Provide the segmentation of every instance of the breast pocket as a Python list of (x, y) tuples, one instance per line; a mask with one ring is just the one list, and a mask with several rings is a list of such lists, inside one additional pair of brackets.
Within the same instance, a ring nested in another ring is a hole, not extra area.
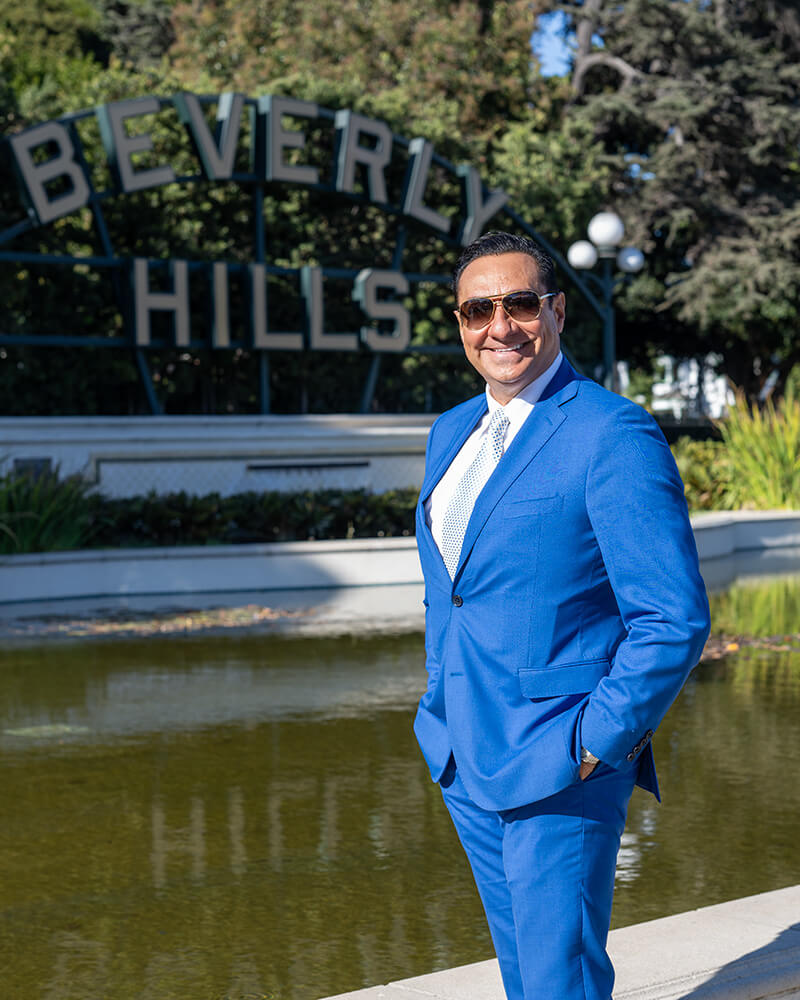
[(503, 507), (503, 518), (538, 517), (544, 515), (556, 513), (562, 509), (563, 503), (563, 497), (556, 495), (542, 497), (529, 497), (507, 500)]

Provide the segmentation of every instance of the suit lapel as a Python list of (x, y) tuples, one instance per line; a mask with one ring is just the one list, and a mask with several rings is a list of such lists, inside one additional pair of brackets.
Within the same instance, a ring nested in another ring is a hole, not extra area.
[(479, 421), (488, 410), (485, 394), (476, 397), (459, 407), (459, 414), (453, 414), (454, 419), (439, 432), (449, 436), (443, 448), (431, 463), (431, 468), (427, 470), (420, 494), (420, 502), (424, 504)]
[(424, 506), (426, 501), (479, 421), (488, 409), (485, 393), (468, 401), (457, 408), (457, 412), (450, 411), (443, 419), (444, 423), (437, 433), (442, 435), (444, 445), (437, 455), (429, 455), (430, 466), (423, 482), (417, 507), (417, 541), (423, 565), (439, 573), (450, 583), (450, 578), (425, 516)]

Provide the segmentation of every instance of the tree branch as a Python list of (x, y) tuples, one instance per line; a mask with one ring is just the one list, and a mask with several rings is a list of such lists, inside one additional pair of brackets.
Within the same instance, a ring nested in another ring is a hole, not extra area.
[(728, 0), (715, 0), (714, 8), (716, 28), (718, 32), (723, 33), (728, 30), (728, 20), (726, 6)]
[(584, 87), (584, 79), (588, 71), (596, 65), (605, 65), (617, 71), (623, 78), (621, 89), (628, 87), (637, 77), (641, 77), (643, 74), (620, 57), (601, 52), (596, 52), (581, 58), (576, 58), (572, 81), (573, 88), (578, 95), (582, 95)]
[(581, 7), (581, 17), (577, 19), (576, 32), (577, 50), (575, 60), (576, 66), (591, 54), (592, 39), (598, 23), (603, 0), (586, 0)]

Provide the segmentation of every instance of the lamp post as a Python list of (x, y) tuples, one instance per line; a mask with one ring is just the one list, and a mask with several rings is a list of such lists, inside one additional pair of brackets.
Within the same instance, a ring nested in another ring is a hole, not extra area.
[[(615, 391), (617, 387), (616, 369), (615, 316), (613, 301), (613, 292), (623, 277), (613, 275), (612, 261), (623, 274), (635, 274), (644, 267), (644, 255), (637, 247), (621, 247), (624, 234), (623, 221), (614, 212), (600, 212), (590, 220), (587, 231), (589, 239), (577, 241), (570, 246), (567, 252), (568, 263), (574, 268), (584, 272), (583, 276), (590, 281), (601, 294), (602, 302), (599, 312), (603, 322), (603, 354), (604, 384)], [(600, 258), (603, 266), (599, 275), (590, 272)]]

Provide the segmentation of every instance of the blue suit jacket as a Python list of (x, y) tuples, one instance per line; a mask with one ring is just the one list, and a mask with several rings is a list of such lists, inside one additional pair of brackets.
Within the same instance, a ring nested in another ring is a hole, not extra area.
[(417, 511), (417, 540), (425, 580), (427, 685), (416, 716), (415, 731), (434, 780), (440, 779), (452, 751), (467, 792), (481, 808), (507, 810), (548, 796), (577, 779), (581, 743), (614, 769), (637, 768), (637, 783), (658, 795), (650, 739), (701, 653), (709, 629), (708, 606), (680, 478), (660, 429), (643, 409), (578, 375), (565, 360), (509, 447), (476, 502), (467, 530), (455, 581), (451, 581), (424, 517), (424, 502), (488, 407), (483, 394), (439, 416), (429, 435), (424, 482)]

